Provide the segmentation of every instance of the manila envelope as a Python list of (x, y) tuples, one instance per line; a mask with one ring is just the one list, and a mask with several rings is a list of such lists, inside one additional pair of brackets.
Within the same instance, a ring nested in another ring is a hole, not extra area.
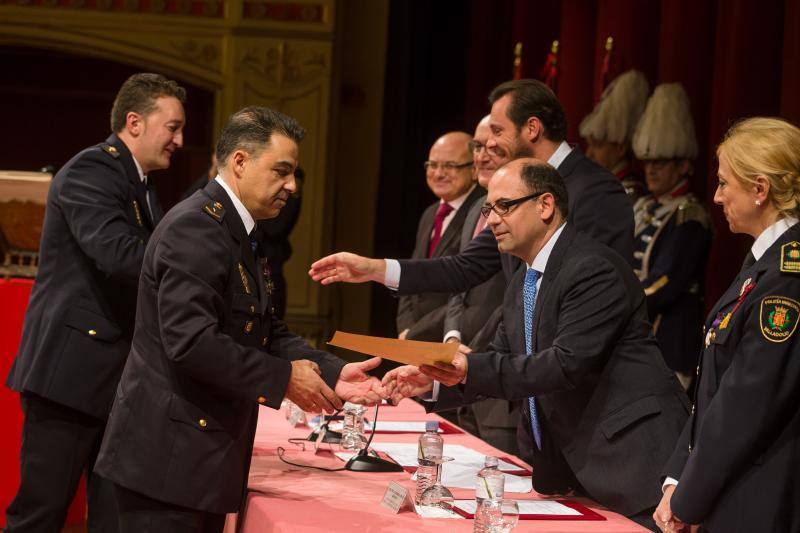
[(336, 331), (332, 339), (328, 344), (358, 352), (416, 366), (426, 364), (431, 366), (438, 362), (451, 363), (459, 345), (455, 343), (441, 343), (406, 340), (368, 336)]

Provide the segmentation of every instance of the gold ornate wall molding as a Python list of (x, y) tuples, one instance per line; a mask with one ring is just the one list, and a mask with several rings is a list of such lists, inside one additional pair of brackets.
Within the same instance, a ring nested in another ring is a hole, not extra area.
[(292, 235), (293, 256), (285, 267), (289, 292), (288, 311), (311, 337), (319, 338), (324, 329), (326, 307), (320, 300), (320, 289), (306, 275), (308, 265), (321, 254), (323, 242), (330, 242), (331, 214), (325, 203), (328, 189), (330, 110), (335, 0), (297, 0), (290, 2), (232, 0), (0, 0), (0, 45), (27, 46), (101, 58), (128, 64), (184, 80), (209, 90), (215, 94), (214, 131), (218, 132), (221, 125), (230, 113), (246, 105), (268, 105), (294, 116), (308, 131), (301, 149), (301, 163), (307, 174), (300, 219)]

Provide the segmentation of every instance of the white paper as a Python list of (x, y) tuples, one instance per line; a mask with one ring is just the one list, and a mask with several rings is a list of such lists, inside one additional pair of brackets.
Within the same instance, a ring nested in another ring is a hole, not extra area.
[(464, 517), (453, 511), (436, 507), (422, 506), (415, 505), (415, 509), (418, 515), (423, 518), (439, 518), (460, 519), (464, 519)]
[[(416, 433), (425, 433), (425, 421), (382, 421), (378, 420), (376, 427), (378, 432)], [(330, 422), (328, 428), (333, 431), (337, 431), (341, 432), (343, 428), (343, 422), (340, 421)], [(365, 420), (364, 427), (366, 431), (372, 431), (372, 424), (370, 420)], [(437, 432), (443, 433), (441, 427)]]
[[(567, 516), (581, 516), (580, 512), (572, 508), (555, 501), (549, 500), (517, 500), (520, 515), (544, 515)], [(476, 510), (476, 504), (475, 500), (454, 500), (454, 505), (468, 513), (474, 515)]]
[[(382, 451), (386, 453), (402, 466), (417, 466), (417, 449), (418, 445), (415, 443), (374, 443), (370, 446), (376, 450)], [(444, 444), (443, 456), (454, 458), (451, 463), (476, 467), (476, 471), (484, 467), (485, 461), (485, 455), (474, 450), (461, 445), (452, 445)], [(498, 468), (502, 471), (518, 471), (523, 468), (500, 459)]]
[[(474, 489), (477, 473), (484, 465), (484, 456), (478, 452), (460, 445), (449, 445), (445, 444), (443, 452), (445, 456), (454, 458), (454, 460), (443, 464), (442, 483), (445, 487), (455, 488)], [(417, 466), (417, 444), (381, 443), (373, 443), (371, 447), (376, 450), (383, 451), (402, 466)], [(509, 493), (529, 493), (532, 489), (530, 477), (513, 475), (504, 473), (505, 479), (504, 492)], [(505, 464), (505, 469), (517, 471), (521, 468), (500, 460), (501, 468)]]
[[(449, 462), (444, 464), (442, 475), (442, 484), (447, 487), (455, 488), (474, 489), (477, 475), (477, 473), (480, 469), (473, 466), (465, 466)], [(532, 489), (531, 479), (528, 477), (524, 477), (508, 474), (504, 474), (505, 479), (504, 490), (505, 493), (529, 493)]]

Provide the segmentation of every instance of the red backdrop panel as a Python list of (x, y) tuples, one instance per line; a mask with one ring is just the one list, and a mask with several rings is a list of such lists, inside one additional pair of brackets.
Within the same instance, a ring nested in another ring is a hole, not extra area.
[[(0, 527), (5, 527), (5, 510), (15, 495), (19, 484), (19, 453), (22, 423), (23, 419), (18, 394), (3, 386), (0, 389), (0, 417), (3, 421), (3, 436), (0, 440), (0, 512)], [(0, 377), (4, 382), (16, 355), (20, 339), (25, 310), (29, 299), (33, 281), (25, 279), (0, 280), (0, 347)], [(85, 521), (86, 511), (85, 484), (82, 480), (67, 517), (67, 525), (79, 524)]]

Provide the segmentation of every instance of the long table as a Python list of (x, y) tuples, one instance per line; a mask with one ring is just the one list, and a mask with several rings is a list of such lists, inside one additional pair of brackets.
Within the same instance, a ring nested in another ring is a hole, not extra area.
[[(328, 472), (291, 466), (281, 461), (277, 454), (278, 446), (285, 449), (284, 459), (294, 462), (328, 468), (342, 467), (344, 463), (329, 451), (315, 455), (311, 443), (303, 451), (288, 442), (288, 438), (309, 436), (308, 427), (292, 428), (282, 412), (261, 406), (248, 486), (249, 493), (244, 511), (239, 516), (239, 530), (245, 533), (296, 533), (326, 531), (369, 532), (407, 532), (472, 531), (474, 521), (465, 519), (423, 519), (411, 510), (396, 514), (379, 504), (390, 482), (395, 481), (407, 487), (413, 495), (414, 484), (407, 473)], [(569, 498), (606, 517), (605, 521), (520, 520), (515, 531), (580, 532), (641, 532), (647, 529), (584, 498)], [(378, 420), (416, 421), (441, 419), (434, 414), (426, 414), (421, 406), (410, 400), (404, 400), (397, 406), (381, 406)], [(487, 455), (509, 456), (468, 433), (444, 434), (445, 444), (460, 444)], [(417, 442), (418, 434), (388, 434), (376, 433), (373, 442)], [(534, 492), (506, 494), (507, 499), (546, 499)], [(451, 489), (456, 499), (474, 499), (474, 490)], [(235, 532), (233, 516), (227, 522), (226, 533)], [(321, 448), (338, 452), (338, 445), (325, 445)], [(369, 409), (367, 417), (372, 418), (375, 409)], [(513, 457), (516, 462), (524, 464), (519, 458)]]

